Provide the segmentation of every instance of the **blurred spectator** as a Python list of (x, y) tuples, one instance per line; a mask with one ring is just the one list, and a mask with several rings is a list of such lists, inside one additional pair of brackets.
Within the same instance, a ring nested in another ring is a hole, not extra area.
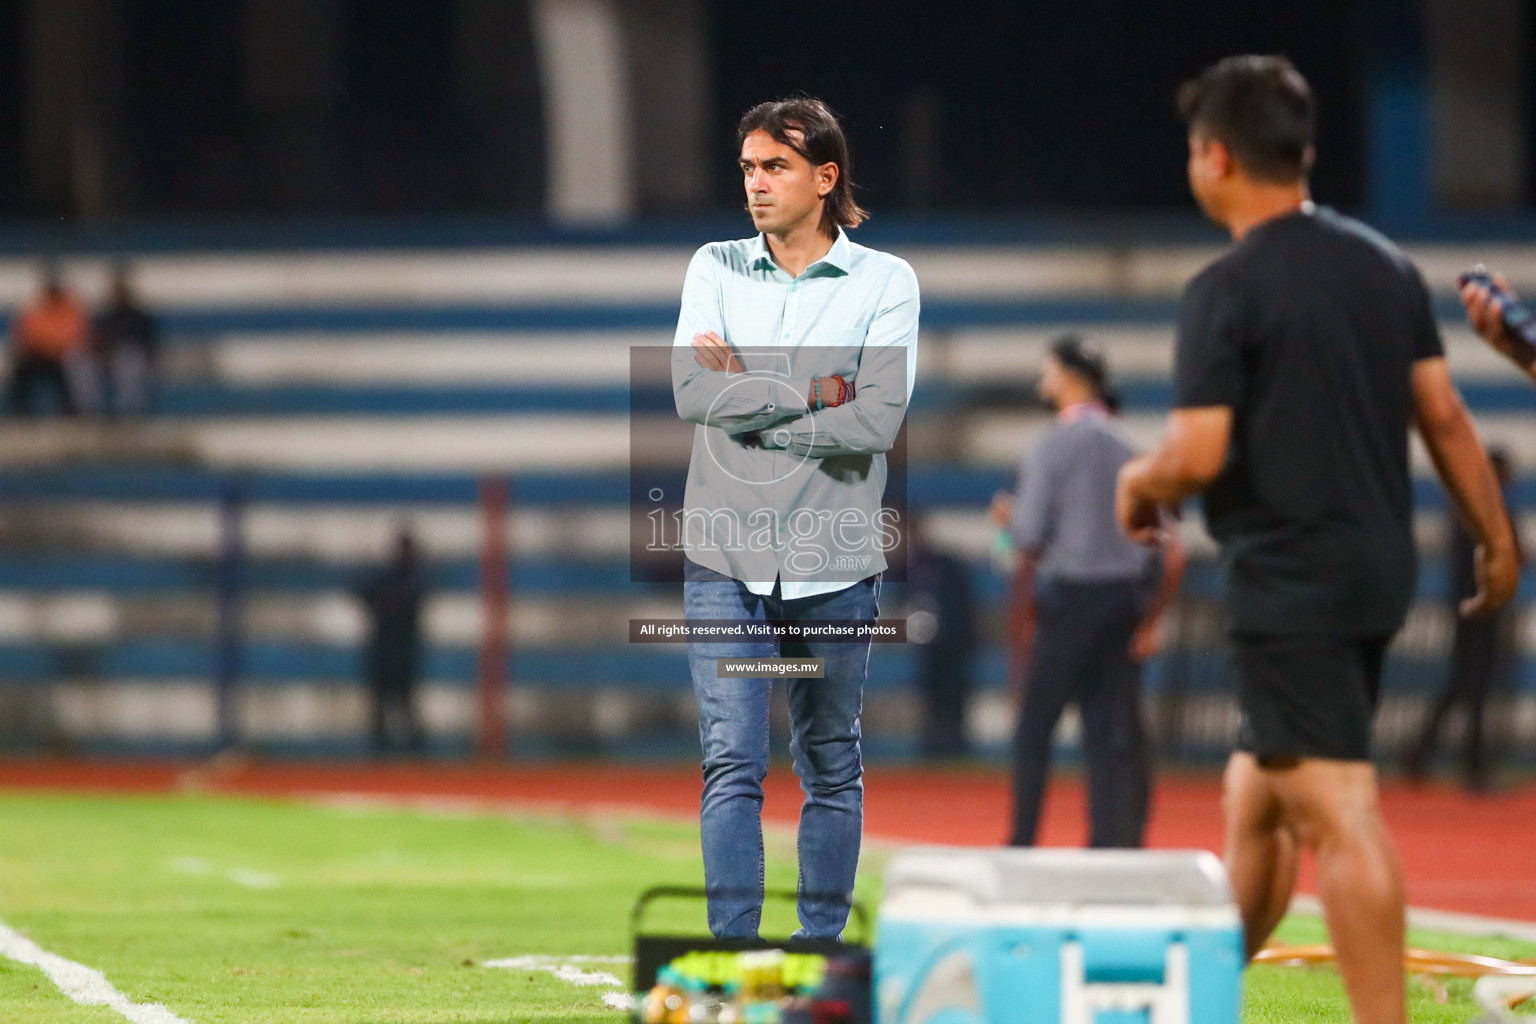
[(118, 416), (136, 416), (146, 412), (158, 343), (158, 329), (154, 318), (142, 307), (134, 291), (127, 266), (119, 265), (114, 269), (109, 304), (97, 317), (92, 331), (92, 354), (96, 372), (91, 376), (100, 386), (94, 389), (87, 411), (99, 411)]
[(68, 416), (78, 412), (82, 376), (86, 373), (88, 318), (85, 308), (67, 289), (57, 268), (48, 265), (41, 272), (41, 295), (32, 303), (23, 308), (11, 325), (12, 363), (7, 396), (8, 407), (13, 415), (31, 416), (39, 412), (38, 396), (45, 391), (52, 391), (59, 409)]
[(1170, 530), (1160, 571), (1158, 553), (1123, 536), (1115, 524), (1115, 490), (1118, 471), (1135, 453), (1111, 411), (1119, 405), (1109, 384), (1107, 364), (1096, 346), (1070, 334), (1055, 340), (1044, 363), (1039, 392), (1057, 411), (1056, 423), (1041, 439), (1021, 469), (1017, 497), (995, 500), (993, 518), (1009, 523), (1019, 559), (1014, 593), (1024, 604), (1009, 614), (1013, 627), (1010, 690), (1021, 698), (1016, 720), (1013, 759), (1015, 809), (1011, 844), (1027, 847), (1035, 843), (1051, 757), (1053, 733), (1067, 704), (1075, 704), (1080, 714), (1089, 797), (1091, 847), (1135, 847), (1142, 846), (1150, 799), (1151, 759), (1141, 703), (1142, 663), (1157, 650), (1157, 619), (1176, 593), (1183, 566), (1182, 549)]
[[(1477, 592), (1475, 556), (1476, 540), (1453, 515), (1448, 556), (1451, 605), (1455, 628), (1449, 676), (1405, 761), (1405, 772), (1413, 779), (1422, 780), (1433, 757), (1450, 711), (1460, 709), (1466, 718), (1462, 744), (1462, 765), (1466, 789), (1477, 792), (1490, 790), (1491, 781), (1484, 722), (1486, 705), (1493, 691), (1508, 679), (1516, 661), (1515, 613), (1509, 604), (1491, 615), (1475, 617), (1456, 615), (1457, 606)], [(1518, 519), (1512, 503), (1512, 467), (1508, 451), (1497, 447), (1489, 453), (1513, 525)]]
[(919, 737), (921, 755), (928, 757), (953, 757), (968, 754), (965, 724), (972, 680), (971, 673), (975, 641), (974, 605), (967, 577), (967, 567), (957, 556), (934, 547), (925, 523), (914, 518), (906, 536), (908, 561), (906, 621), (908, 642), (918, 645), (918, 671), (923, 703)]
[(423, 746), (423, 735), (414, 703), (420, 668), (421, 609), (426, 590), (426, 576), (413, 535), (403, 527), (397, 534), (389, 561), (364, 579), (356, 592), (368, 611), (371, 625), (364, 664), (371, 697), (371, 734), (375, 753), (382, 754), (397, 750), (420, 751)]

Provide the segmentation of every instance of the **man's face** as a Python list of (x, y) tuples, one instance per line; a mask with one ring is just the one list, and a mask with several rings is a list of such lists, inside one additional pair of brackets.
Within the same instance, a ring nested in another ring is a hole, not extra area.
[(1046, 356), (1043, 362), (1037, 391), (1040, 398), (1053, 408), (1060, 409), (1060, 393), (1065, 371), (1054, 354)]
[(1222, 212), (1223, 186), (1229, 175), (1230, 154), (1222, 143), (1198, 131), (1190, 131), (1188, 138), (1189, 154), (1187, 168), (1190, 190), (1204, 213), (1218, 223), (1224, 223)]
[(766, 233), (782, 235), (805, 225), (814, 227), (820, 223), (823, 200), (836, 182), (837, 166), (831, 163), (815, 167), (792, 148), (775, 140), (764, 130), (755, 130), (743, 140), (739, 161), (743, 173), (747, 204), (756, 228)]

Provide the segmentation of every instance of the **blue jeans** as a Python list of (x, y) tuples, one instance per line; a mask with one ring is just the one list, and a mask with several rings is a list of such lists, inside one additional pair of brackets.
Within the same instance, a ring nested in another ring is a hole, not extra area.
[[(862, 832), (863, 783), (859, 741), (863, 683), (868, 672), (869, 642), (771, 641), (689, 643), (690, 668), (699, 711), (704, 784), (701, 806), (701, 835), (708, 899), (708, 925), (716, 937), (756, 937), (763, 902), (764, 862), (761, 820), (762, 783), (769, 767), (769, 699), (772, 681), (767, 678), (719, 679), (716, 659), (724, 657), (813, 657), (825, 659), (825, 679), (786, 679), (792, 728), (791, 755), (804, 795), (798, 832), (800, 938), (837, 938), (849, 915)], [(687, 619), (827, 619), (872, 620), (878, 616), (879, 575), (834, 593), (794, 600), (754, 595), (740, 582), (689, 561), (685, 563), (684, 604)]]

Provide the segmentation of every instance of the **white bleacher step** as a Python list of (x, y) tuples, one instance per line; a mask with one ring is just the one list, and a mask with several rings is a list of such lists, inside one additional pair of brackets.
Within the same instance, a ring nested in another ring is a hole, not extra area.
[(295, 383), (438, 385), (459, 384), (473, 385), (626, 386), (630, 380), (630, 348), (635, 347), (667, 347), (674, 341), (671, 332), (590, 332), (570, 331), (530, 335), (470, 333), (450, 334), (239, 335), (222, 337), (211, 343), (210, 372), (225, 382), (250, 386)]
[[(242, 535), (248, 557), (259, 560), (290, 559), (363, 564), (384, 558), (399, 527), (409, 527), (429, 559), (477, 558), (483, 543), (483, 520), (478, 508), (429, 506), (289, 506), (256, 503), (245, 510)], [(222, 543), (219, 511), (206, 502), (28, 501), (25, 502), (13, 506), (0, 524), (0, 548), (25, 546), (33, 550), (115, 551), (140, 556), (214, 559)], [(577, 506), (558, 509), (515, 508), (507, 515), (509, 548), (519, 558), (623, 559), (629, 555), (630, 518), (627, 509)], [(928, 506), (922, 510), (932, 543), (976, 562), (988, 560), (996, 532), (986, 510), (967, 506)], [(1446, 515), (1436, 512), (1419, 512), (1414, 519), (1419, 548), (1426, 557), (1435, 557), (1444, 547), (1447, 535)], [(1197, 504), (1192, 503), (1181, 525), (1181, 535), (1192, 556), (1213, 556), (1216, 548), (1205, 532)], [(1521, 516), (1521, 534), (1536, 539), (1535, 509)]]
[[(0, 592), (0, 643), (107, 644), (144, 635), (195, 637), (212, 636), (217, 624), (217, 609), (207, 594), (121, 597), (98, 591), (69, 591), (47, 594)], [(562, 644), (590, 646), (598, 642), (621, 642), (627, 635), (629, 619), (682, 618), (680, 588), (673, 599), (596, 598), (524, 600), (512, 599), (505, 618), (513, 646)], [(300, 595), (252, 595), (244, 601), (242, 623), (248, 640), (310, 643), (333, 648), (354, 648), (366, 641), (369, 621), (357, 598), (340, 590)], [(429, 595), (423, 609), (423, 640), (430, 646), (474, 648), (481, 642), (484, 612), (476, 594)]]
[[(130, 425), (46, 422), (9, 425), (0, 452), (0, 467), (54, 466), (71, 462), (182, 462), (223, 470), (505, 473), (545, 470), (622, 471), (639, 459), (650, 465), (683, 465), (694, 427), (669, 415), (528, 415), (501, 417), (307, 417), (195, 420)], [(914, 415), (908, 429), (909, 457), (916, 463), (938, 459), (982, 469), (1012, 469), (1052, 423), (1043, 411), (982, 412), (960, 419)], [(1482, 437), (1509, 449), (1517, 467), (1536, 466), (1536, 438), (1527, 415), (1500, 413), (1477, 417)], [(1134, 445), (1145, 451), (1156, 443), (1165, 429), (1166, 413), (1133, 411), (1123, 421)], [(1415, 442), (1414, 472), (1423, 478), (1430, 474), (1430, 466)], [(639, 445), (631, 445), (631, 423), (637, 424)]]
[[(523, 248), (385, 251), (144, 254), (130, 257), (141, 292), (152, 305), (186, 308), (229, 306), (263, 308), (344, 304), (405, 307), (449, 303), (521, 304), (593, 304), (676, 302), (693, 246), (541, 246)], [(927, 300), (985, 300), (1095, 296), (1176, 298), (1189, 278), (1226, 249), (1223, 244), (1161, 245), (934, 246), (897, 244), (888, 248), (913, 264)], [(1518, 289), (1536, 286), (1536, 248), (1498, 243), (1494, 245), (1406, 245), (1436, 294), (1451, 294), (1457, 273), (1480, 261), (1507, 274)], [(62, 260), (64, 276), (92, 302), (104, 297), (111, 264), (119, 258), (89, 257)], [(36, 263), (29, 258), (0, 259), (0, 306), (15, 307), (36, 289)]]
[[(660, 332), (571, 332), (443, 334), (231, 335), (204, 344), (174, 346), (168, 353), (167, 375), (184, 381), (213, 377), (230, 386), (265, 387), (288, 384), (347, 386), (388, 385), (411, 387), (473, 386), (628, 387), (631, 347), (669, 347), (673, 336)], [(1091, 323), (924, 332), (919, 345), (918, 385), (1014, 382), (1032, 386), (1051, 342), (1066, 331), (1092, 338), (1103, 350), (1116, 379), (1122, 383), (1169, 381), (1173, 370), (1174, 325), (1100, 325)], [(1524, 376), (1474, 336), (1463, 321), (1441, 323), (1455, 377), (1462, 382), (1518, 382)]]
[[(1102, 326), (1091, 323), (1034, 328), (1002, 328), (951, 332), (938, 337), (926, 351), (920, 346), (919, 383), (939, 378), (958, 383), (1011, 381), (1032, 386), (1052, 342), (1063, 333), (1076, 333), (1095, 341), (1104, 353), (1116, 383), (1171, 382), (1174, 368), (1174, 325)], [(1528, 383), (1526, 376), (1473, 334), (1465, 322), (1453, 321), (1440, 324), (1453, 374), (1458, 382)], [(1531, 405), (1536, 411), (1536, 396)]]
[[(193, 420), (128, 424), (48, 421), (7, 425), (5, 441), (0, 447), (0, 467), (54, 466), (75, 462), (182, 462), (223, 469), (479, 472), (508, 473), (537, 469), (622, 470), (631, 464), (628, 416), (571, 413), (567, 415), (388, 418), (307, 416), (303, 417)], [(672, 457), (688, 450), (692, 426), (672, 417), (654, 417), (641, 441)]]
[[(293, 506), (254, 504), (245, 509), (241, 532), (248, 557), (255, 559), (300, 559), (361, 564), (385, 558), (399, 528), (408, 527), (429, 558), (477, 558), (483, 543), (484, 518), (473, 504), (449, 509), (441, 506)], [(32, 549), (96, 550), (175, 558), (214, 558), (221, 545), (220, 511), (209, 502), (172, 502), (67, 501), (18, 502), (0, 522), (0, 549), (24, 542)], [(627, 558), (630, 535), (628, 513), (623, 508), (579, 507), (555, 509), (515, 508), (507, 517), (508, 548), (518, 557)]]
[[(960, 462), (973, 466), (1016, 467), (1023, 453), (1033, 448), (1053, 421), (1040, 412), (999, 412), (984, 418), (980, 417), (962, 435), (953, 453)], [(1499, 413), (1476, 417), (1478, 428), (1485, 442), (1505, 446), (1517, 468), (1536, 466), (1536, 431), (1531, 430), (1531, 416)], [(1125, 416), (1123, 422), (1133, 444), (1140, 450), (1148, 450), (1161, 438), (1167, 423), (1167, 413), (1134, 412)], [(1432, 467), (1416, 436), (1413, 443), (1413, 470), (1416, 476), (1426, 478), (1433, 476)], [(1532, 395), (1532, 410), (1536, 413), (1536, 394)]]

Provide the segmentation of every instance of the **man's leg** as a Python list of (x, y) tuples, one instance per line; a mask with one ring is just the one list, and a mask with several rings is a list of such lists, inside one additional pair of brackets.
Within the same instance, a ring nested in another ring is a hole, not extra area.
[(1042, 589), (1037, 604), (1037, 619), (1022, 699), (1017, 712), (1012, 752), (1014, 808), (1010, 845), (1033, 846), (1036, 840), (1052, 754), (1052, 737), (1065, 705), (1077, 691), (1077, 686), (1092, 661), (1093, 640), (1078, 617), (1078, 606), (1056, 590)]
[[(770, 681), (763, 678), (719, 679), (717, 659), (723, 657), (771, 657), (779, 654), (776, 642), (688, 644), (689, 665), (698, 707), (704, 783), (700, 812), (701, 840), (708, 898), (708, 926), (716, 937), (755, 937), (760, 923), (764, 874), (761, 820), (762, 782), (768, 770)], [(765, 619), (764, 602), (734, 580), (689, 562), (686, 568), (684, 588), (685, 616), (689, 619)]]
[(1285, 820), (1301, 845), (1314, 853), (1325, 918), (1356, 1024), (1401, 1024), (1407, 1019), (1403, 953), (1405, 937), (1405, 892), (1398, 858), (1379, 811), (1376, 773), (1369, 761), (1339, 761), (1306, 757), (1290, 768), (1264, 770)]
[(1466, 620), (1458, 618), (1455, 625), (1450, 668), (1445, 684), (1427, 714), (1417, 737), (1404, 761), (1404, 769), (1409, 776), (1418, 778), (1426, 774), (1433, 759), (1446, 718), (1458, 702), (1463, 684), (1475, 658), (1475, 644), (1470, 627), (1476, 625)]
[(1251, 959), (1263, 945), (1287, 911), (1294, 887), (1297, 868), (1296, 840), (1282, 819), (1281, 807), (1267, 776), (1252, 755), (1242, 751), (1232, 754), (1225, 773), (1223, 803), (1226, 831), (1224, 860), (1245, 927), (1245, 957)]
[(30, 354), (22, 354), (17, 356), (12, 366), (7, 392), (8, 411), (14, 416), (33, 416), (36, 411), (36, 393), (41, 382), (39, 360)]
[(1486, 788), (1488, 777), (1484, 748), (1484, 713), (1495, 675), (1499, 671), (1501, 615), (1490, 618), (1458, 621), (1458, 640), (1463, 634), (1461, 627), (1466, 627), (1466, 656), (1463, 662), (1457, 664), (1453, 678), (1454, 704), (1460, 706), (1465, 716), (1465, 728), (1461, 752), (1465, 786), (1472, 789)]
[[(783, 645), (786, 656), (824, 658), (825, 678), (788, 680), (788, 692), (792, 729), (791, 752), (804, 795), (798, 831), (800, 938), (837, 938), (847, 923), (861, 844), (863, 819), (863, 777), (860, 747), (862, 696), (870, 652), (869, 640), (849, 643), (817, 642)], [(864, 580), (833, 594), (785, 603), (784, 617), (873, 621), (878, 614), (879, 579)]]
[(1094, 599), (1102, 626), (1091, 668), (1081, 683), (1079, 702), (1083, 724), (1083, 748), (1087, 770), (1091, 848), (1134, 848), (1142, 846), (1150, 802), (1151, 760), (1141, 702), (1141, 666), (1130, 658), (1129, 646), (1141, 616), (1136, 584), (1096, 586)]
[(1317, 866), (1319, 894), (1356, 1024), (1404, 1024), (1406, 996), (1403, 966), (1404, 890), (1397, 859), (1379, 811), (1375, 771), (1370, 762), (1371, 730), (1389, 636), (1347, 637), (1316, 635), (1234, 636), (1234, 661), (1243, 716), (1240, 745), (1253, 755), (1235, 755), (1228, 777), (1229, 855), (1255, 909), (1249, 924), (1252, 949), (1279, 913), (1279, 867), (1268, 881), (1277, 888), (1264, 903), (1265, 859), (1284, 863), (1284, 838), (1263, 846), (1277, 816), (1280, 832), (1292, 835), (1296, 846), (1312, 851)]

